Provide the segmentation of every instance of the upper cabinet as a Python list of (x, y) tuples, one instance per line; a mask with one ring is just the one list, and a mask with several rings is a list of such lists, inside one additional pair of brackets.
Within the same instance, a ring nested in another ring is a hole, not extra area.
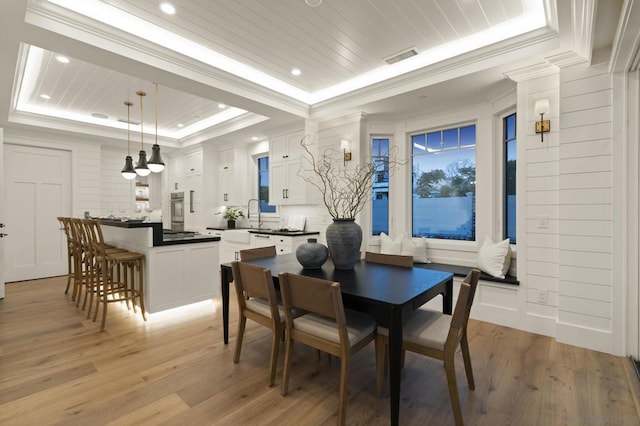
[(247, 200), (247, 167), (248, 155), (246, 150), (235, 148), (220, 151), (219, 155), (218, 166), (219, 174), (218, 178), (219, 186), (219, 204), (224, 205), (236, 206), (246, 204)]
[(305, 153), (300, 142), (304, 135), (302, 131), (274, 137), (269, 140), (269, 168), (269, 203), (277, 205), (294, 205), (307, 204), (309, 192), (308, 185), (298, 174), (303, 164), (302, 159)]

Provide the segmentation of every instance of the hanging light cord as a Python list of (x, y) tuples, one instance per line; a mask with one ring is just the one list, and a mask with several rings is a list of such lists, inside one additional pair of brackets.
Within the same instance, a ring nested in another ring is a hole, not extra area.
[(143, 110), (143, 99), (142, 101), (143, 96), (146, 96), (146, 93), (143, 91), (139, 91), (135, 93), (140, 96), (140, 100), (141, 120), (140, 124), (141, 128), (141, 150), (144, 151), (144, 147), (143, 136), (144, 135), (143, 126), (144, 117)]
[(127, 131), (128, 151), (128, 156), (130, 156), (130, 108), (133, 104), (129, 101), (125, 101), (124, 103), (127, 107)]
[(154, 83), (155, 85), (155, 142), (156, 146), (158, 144), (157, 140), (158, 136), (158, 83)]

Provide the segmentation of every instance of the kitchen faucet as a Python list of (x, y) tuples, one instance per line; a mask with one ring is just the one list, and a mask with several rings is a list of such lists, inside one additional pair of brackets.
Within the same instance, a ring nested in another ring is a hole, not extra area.
[(262, 224), (261, 219), (260, 199), (250, 199), (248, 203), (247, 210), (247, 219), (250, 219), (250, 210), (251, 202), (254, 201), (257, 203), (258, 211), (258, 228), (261, 228)]

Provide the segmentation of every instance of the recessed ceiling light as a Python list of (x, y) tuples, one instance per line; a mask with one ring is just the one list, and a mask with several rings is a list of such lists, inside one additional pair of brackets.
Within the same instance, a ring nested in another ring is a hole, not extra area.
[(301, 75), (301, 70), (297, 68), (295, 68), (291, 70), (291, 74), (295, 76), (297, 76)]
[(107, 115), (100, 113), (92, 113), (91, 116), (95, 118), (102, 119), (107, 119), (108, 117)]
[(68, 64), (70, 61), (67, 57), (60, 55), (58, 55), (55, 57), (57, 61), (64, 64)]
[(222, 109), (227, 108), (225, 107), (228, 106), (223, 103), (219, 103), (218, 106), (221, 110)]
[(323, 0), (305, 0), (305, 2), (308, 6), (312, 7), (316, 7), (320, 5), (321, 5)]
[(40, 98), (47, 100), (49, 100), (51, 97), (49, 95), (45, 94), (40, 94)]
[(160, 5), (160, 8), (164, 13), (172, 15), (175, 14), (176, 10), (174, 6), (172, 4), (168, 3), (165, 2)]
[(254, 136), (250, 139), (252, 139), (252, 141), (256, 141), (260, 139), (258, 138), (260, 137)]
[(178, 128), (182, 128), (185, 126), (181, 123), (178, 123), (177, 126)]

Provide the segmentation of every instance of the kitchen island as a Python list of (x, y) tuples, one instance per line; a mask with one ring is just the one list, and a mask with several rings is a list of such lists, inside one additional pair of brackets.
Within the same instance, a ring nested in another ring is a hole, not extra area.
[(153, 313), (217, 297), (218, 293), (219, 237), (207, 235), (189, 235), (163, 234), (162, 223), (158, 222), (126, 221), (106, 219), (99, 219), (106, 243), (133, 251), (145, 254), (146, 258), (144, 292), (146, 312)]

